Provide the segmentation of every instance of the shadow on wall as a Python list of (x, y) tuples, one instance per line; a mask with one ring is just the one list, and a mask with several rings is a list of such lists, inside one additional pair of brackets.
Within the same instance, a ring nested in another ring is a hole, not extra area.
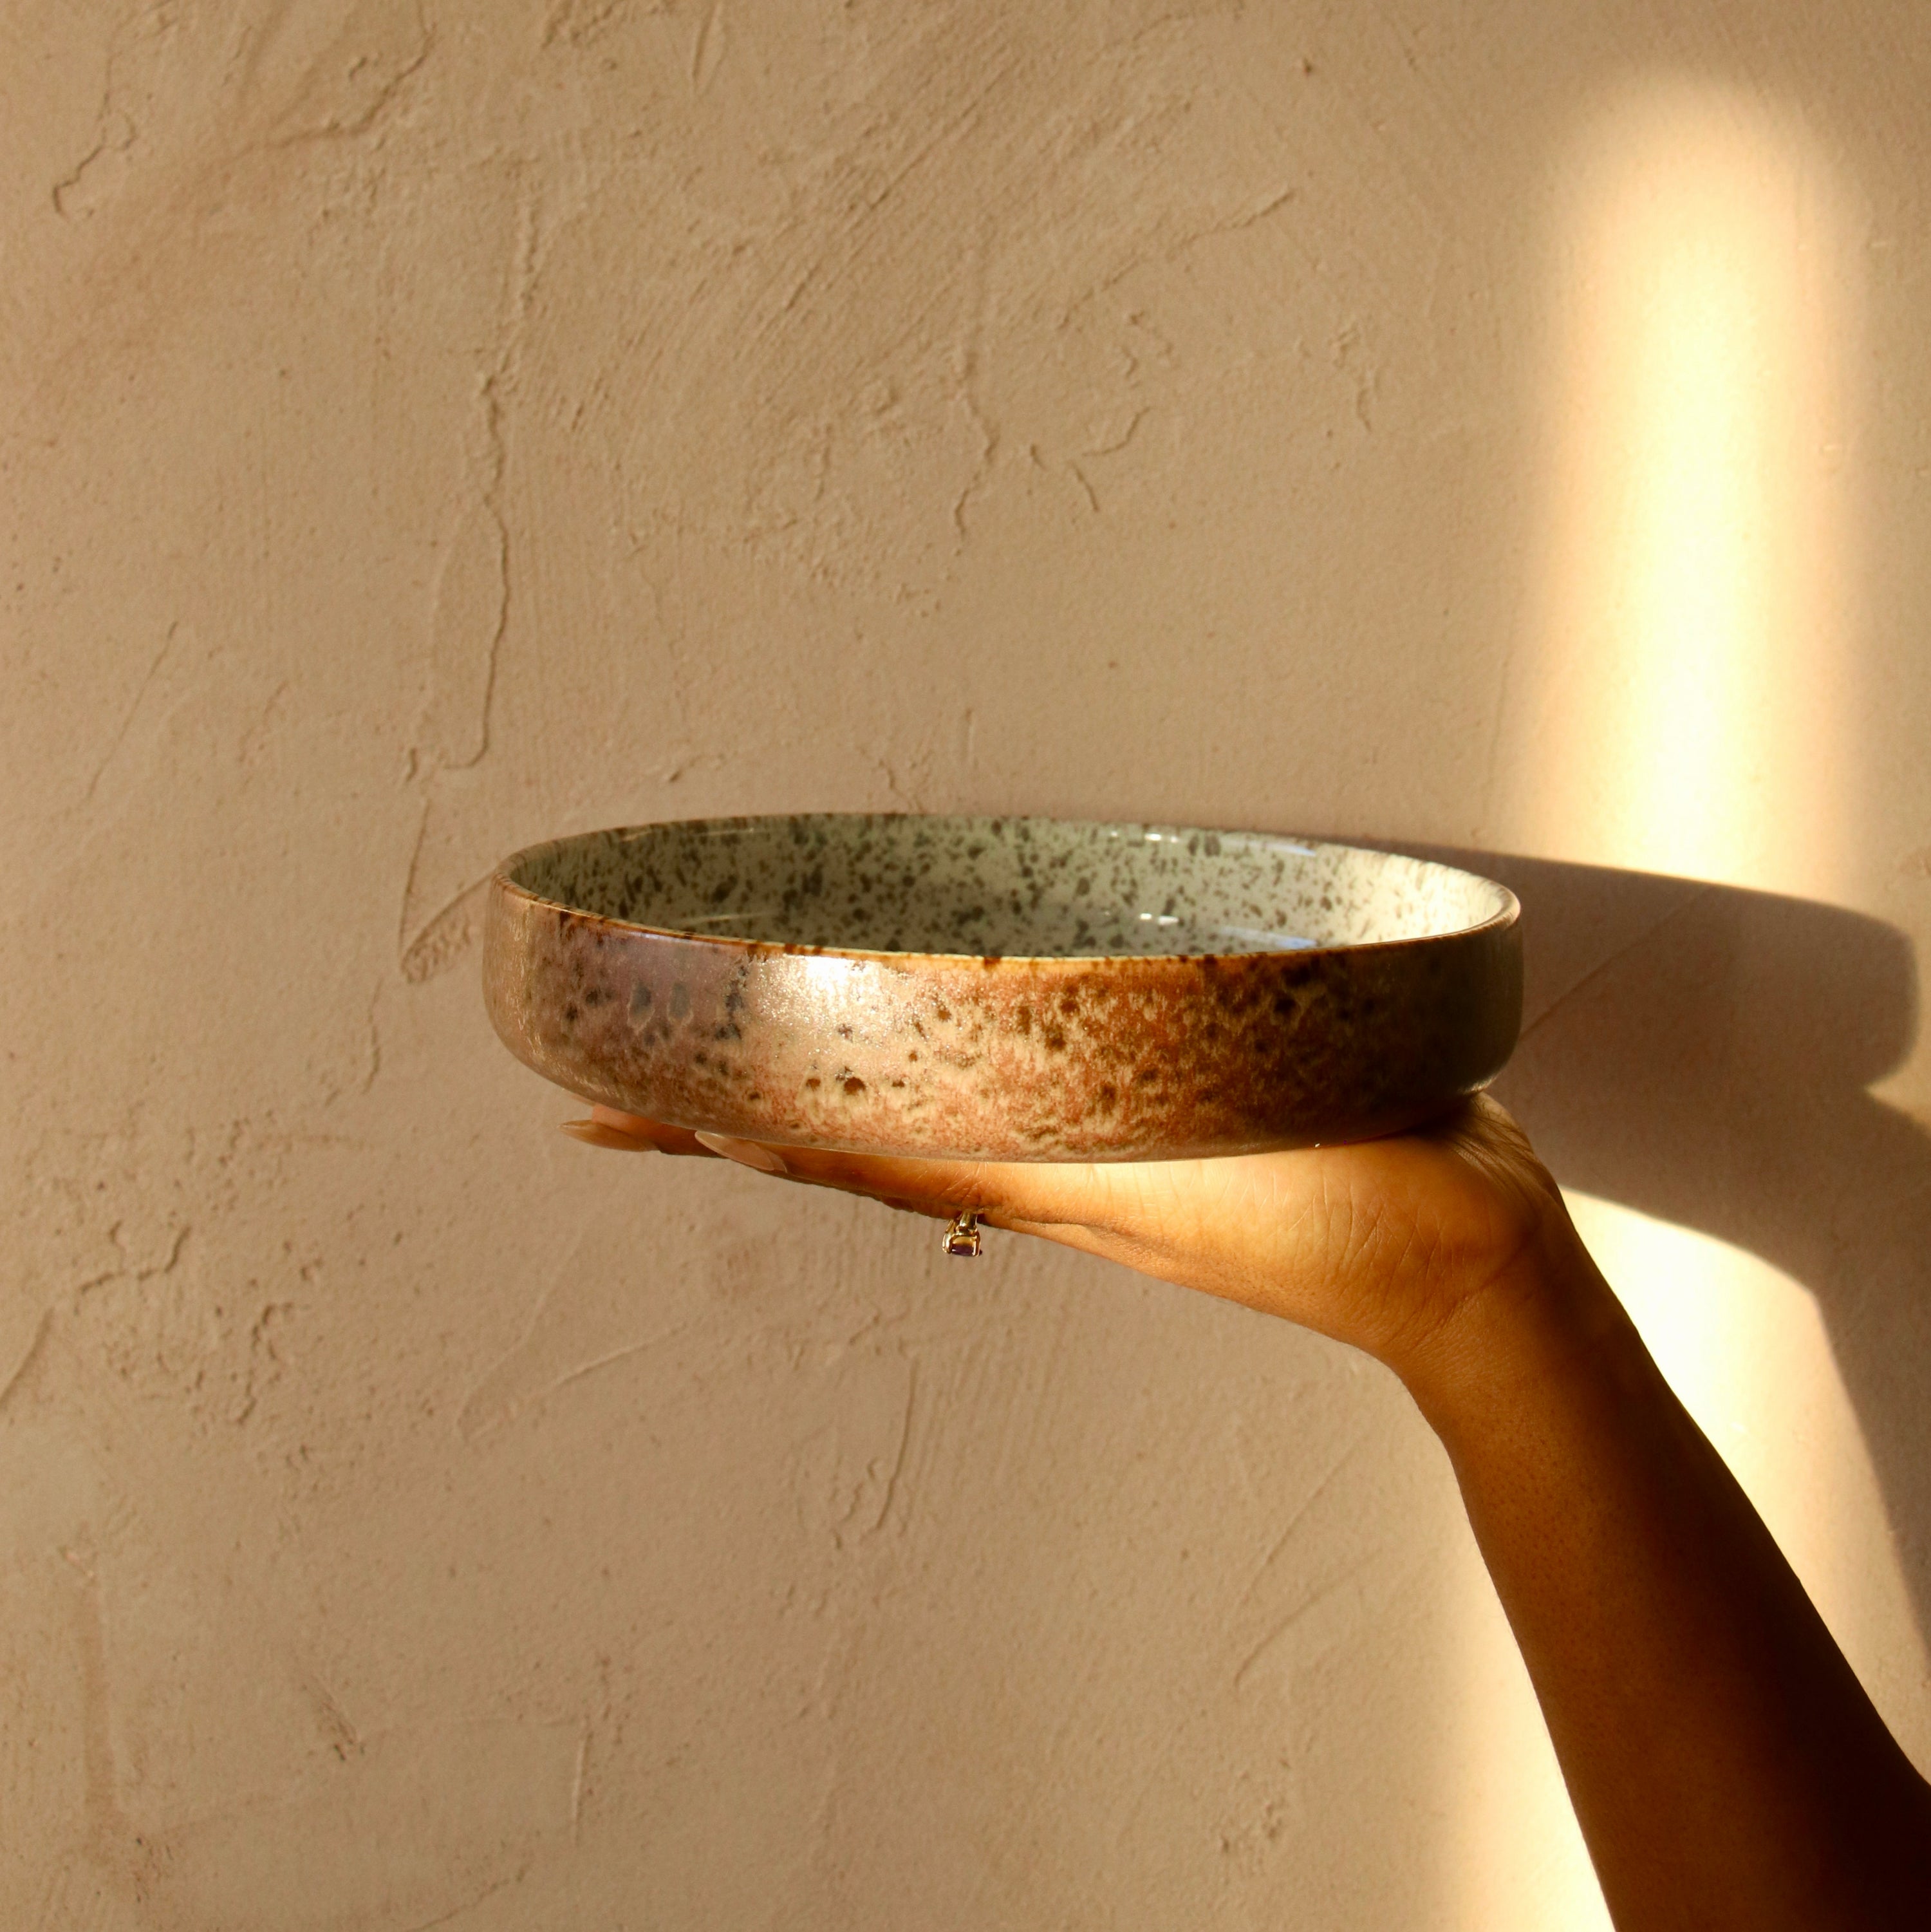
[(1815, 1295), (1880, 1483), (1920, 1630), (1931, 1636), (1931, 1458), (1924, 1453), (1926, 1416), (1931, 1412), (1931, 1135), (1866, 1090), (1903, 1060), (1916, 1036), (1918, 980), (1913, 948), (1903, 934), (1880, 922), (1825, 904), (1696, 881), (1457, 849), (1405, 846), (1507, 883), (1523, 902), (1527, 975), (1522, 1043), (1497, 1088), (1562, 1184), (1753, 1252)]

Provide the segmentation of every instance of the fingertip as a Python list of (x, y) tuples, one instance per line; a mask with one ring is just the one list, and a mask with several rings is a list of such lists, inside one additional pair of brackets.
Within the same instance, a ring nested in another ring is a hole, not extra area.
[(562, 1132), (585, 1144), (609, 1150), (640, 1154), (658, 1151), (652, 1142), (594, 1119), (578, 1119), (559, 1123)]
[(784, 1160), (772, 1150), (757, 1143), (733, 1138), (700, 1130), (694, 1135), (697, 1141), (709, 1150), (724, 1158), (765, 1174), (782, 1176), (789, 1172)]

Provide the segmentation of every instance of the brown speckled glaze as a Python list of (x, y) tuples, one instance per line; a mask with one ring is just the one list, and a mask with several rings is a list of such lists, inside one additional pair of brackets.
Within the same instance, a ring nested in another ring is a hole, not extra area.
[(601, 832), (529, 848), (505, 862), (490, 884), (483, 974), (490, 1018), (513, 1053), (585, 1098), (670, 1123), (766, 1142), (925, 1156), (1027, 1160), (1175, 1159), (1369, 1137), (1417, 1123), (1494, 1077), (1515, 1045), (1521, 1009), (1519, 907), (1501, 886), (1429, 861), (1287, 838), (1172, 827), (904, 814), (700, 820)]

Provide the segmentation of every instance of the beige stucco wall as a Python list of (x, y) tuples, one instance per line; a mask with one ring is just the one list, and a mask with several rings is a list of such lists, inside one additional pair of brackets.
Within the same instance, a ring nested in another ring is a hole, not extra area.
[(1529, 902), (1532, 1028), (1508, 1090), (1579, 1194), (1579, 1210), (1921, 1762), (1931, 1761), (1921, 1617), (1931, 1612), (1930, 1067), (1914, 1052), (1918, 956), (1931, 942), (1931, 14), (1912, 4), (917, 4), (917, 0), (17, 1), (0, 14), (0, 785), (10, 854), (0, 982), (0, 1922), (47, 1928), (1582, 1927), (1600, 1910), (1441, 1454), (1388, 1378), (1336, 1346), (1069, 1256), (1001, 1239), (968, 1271), (903, 1219), (698, 1162), (622, 1162), (556, 1132), (575, 1105), (517, 1067), (488, 1035), (475, 986), (475, 882), (519, 843), (623, 820), (808, 807), (1037, 809), (1328, 832), (1486, 852)]

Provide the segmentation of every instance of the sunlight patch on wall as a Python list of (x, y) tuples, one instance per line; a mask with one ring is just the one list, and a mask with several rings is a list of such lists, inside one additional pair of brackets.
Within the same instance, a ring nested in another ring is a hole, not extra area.
[(1829, 1339), (1815, 1297), (1771, 1264), (1720, 1240), (1584, 1195), (1570, 1195), (1569, 1204), (1582, 1237), (1636, 1324), (1664, 1376), (1735, 1474), (1852, 1660), (1911, 1631), (1912, 1611), (1893, 1552), (1881, 1491), (1845, 1387), (1833, 1368)]
[(1855, 664), (1846, 542), (1846, 366), (1861, 318), (1846, 196), (1802, 126), (1729, 90), (1677, 82), (1627, 98), (1600, 117), (1579, 145), (1558, 197), (1546, 536), (1513, 729), (1516, 844), (1549, 856), (1825, 898), (1839, 885), (1852, 832), (1843, 812)]
[[(1555, 206), (1546, 544), (1504, 734), (1505, 842), (1547, 856), (1833, 900), (1852, 878), (1855, 842), (1855, 647), (1846, 446), (1860, 288), (1846, 195), (1806, 129), (1755, 98), (1713, 86), (1670, 81), (1627, 93), (1593, 121), (1569, 154)], [(1813, 1298), (1756, 1256), (1609, 1203), (1576, 1200), (1583, 1234), (1676, 1388), (1749, 1490), (1849, 1649), (1915, 1641), (1881, 1495)], [(1465, 1608), (1463, 1743), (1450, 1843), (1453, 1922), (1489, 1932), (1596, 1932), (1609, 1923), (1528, 1679), (1487, 1579), (1471, 1569)]]

